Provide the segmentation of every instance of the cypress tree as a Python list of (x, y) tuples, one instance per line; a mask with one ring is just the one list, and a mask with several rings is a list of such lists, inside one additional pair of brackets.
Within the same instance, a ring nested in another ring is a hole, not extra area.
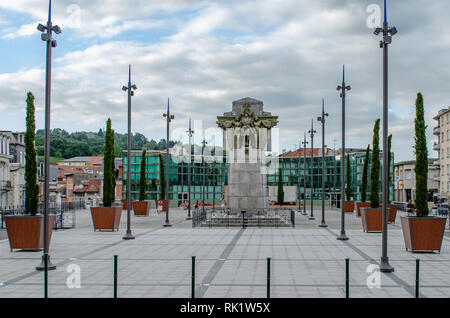
[(115, 146), (114, 148), (115, 140), (115, 132), (112, 128), (111, 130), (110, 139), (110, 145), (111, 168), (111, 174), (112, 194), (111, 192), (112, 202), (116, 201), (115, 200), (115, 196), (116, 178), (115, 159)]
[(370, 184), (370, 198), (371, 208), (379, 208), (379, 191), (380, 161), (379, 139), (380, 119), (376, 119), (373, 131), (373, 139), (372, 146), (373, 150), (372, 155), (371, 169)]
[(166, 184), (164, 170), (164, 164), (163, 159), (161, 153), (159, 156), (160, 175), (160, 200), (165, 200), (165, 194)]
[(146, 197), (146, 150), (143, 150), (142, 155), (141, 166), (140, 175), (139, 194), (139, 201), (145, 201)]
[(103, 203), (104, 207), (110, 207), (114, 201), (114, 188), (115, 184), (114, 161), (114, 133), (111, 127), (111, 119), (108, 117), (105, 138), (104, 156), (104, 160), (103, 167), (104, 165), (103, 184)]
[(415, 150), (416, 160), (415, 164), (416, 194), (416, 209), (418, 217), (426, 217), (428, 214), (427, 198), (428, 194), (427, 182), (428, 176), (428, 154), (426, 140), (426, 127), (424, 117), (423, 97), (420, 92), (417, 94), (416, 105), (415, 132)]
[(26, 101), (27, 105), (25, 142), (25, 156), (26, 160), (25, 165), (25, 213), (34, 216), (37, 214), (39, 201), (39, 187), (37, 183), (37, 164), (36, 160), (35, 137), (35, 114), (34, 97), (32, 93), (28, 91)]
[(367, 187), (368, 169), (369, 160), (370, 150), (370, 145), (368, 145), (366, 151), (364, 162), (362, 179), (361, 194), (361, 200), (362, 202), (366, 202), (366, 191)]
[(387, 194), (388, 202), (390, 202), (389, 196), (391, 181), (392, 183), (391, 168), (391, 149), (392, 139), (392, 135), (391, 133), (388, 137), (388, 163), (387, 167), (388, 171), (388, 181)]
[(346, 200), (349, 201), (351, 200), (352, 191), (351, 187), (351, 183), (350, 164), (350, 157), (348, 153), (346, 160), (346, 189), (345, 194), (346, 192)]
[(282, 205), (284, 202), (284, 194), (282, 178), (282, 172), (281, 168), (279, 168), (278, 179), (278, 187), (277, 200), (279, 205)]

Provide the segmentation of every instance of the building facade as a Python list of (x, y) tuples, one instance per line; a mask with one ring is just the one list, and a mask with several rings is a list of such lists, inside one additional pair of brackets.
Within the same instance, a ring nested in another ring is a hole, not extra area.
[[(407, 202), (410, 200), (415, 201), (416, 184), (415, 177), (415, 160), (411, 161), (407, 161), (399, 162), (394, 164), (394, 174), (395, 178), (394, 189), (394, 200), (400, 202)], [(428, 188), (428, 201), (433, 202), (437, 199), (439, 192), (440, 169), (438, 164), (436, 164), (437, 159), (429, 159), (428, 166), (428, 180), (427, 184)]]
[(437, 121), (437, 126), (433, 128), (433, 134), (438, 138), (436, 142), (434, 142), (433, 149), (438, 152), (438, 157), (434, 163), (440, 167), (439, 188), (439, 196), (443, 198), (450, 198), (450, 107), (448, 108), (441, 109), (438, 113), (433, 119)]

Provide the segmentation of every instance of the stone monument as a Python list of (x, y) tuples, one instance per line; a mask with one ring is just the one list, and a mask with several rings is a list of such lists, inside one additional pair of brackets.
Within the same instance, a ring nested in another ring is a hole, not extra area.
[(271, 150), (271, 128), (275, 126), (278, 122), (278, 116), (272, 116), (271, 113), (263, 111), (263, 102), (250, 98), (243, 98), (232, 103), (232, 111), (217, 117), (217, 123), (219, 127), (223, 129), (223, 147), (227, 154), (229, 167), (228, 174), (227, 205), (230, 210), (238, 212), (243, 211), (251, 212), (264, 210), (268, 204), (265, 165), (266, 152)]

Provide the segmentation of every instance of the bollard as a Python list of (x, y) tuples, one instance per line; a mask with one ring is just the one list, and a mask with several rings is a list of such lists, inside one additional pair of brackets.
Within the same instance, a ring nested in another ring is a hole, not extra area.
[(117, 298), (117, 267), (118, 259), (118, 255), (114, 255), (114, 298)]
[(48, 298), (48, 254), (44, 254), (44, 297), (47, 298)]
[(271, 278), (270, 273), (271, 275), (271, 269), (270, 271), (271, 267), (270, 262), (271, 262), (271, 258), (267, 258), (267, 298), (270, 298), (270, 282)]
[(346, 298), (349, 298), (349, 258), (346, 258)]
[(420, 297), (419, 290), (419, 277), (420, 263), (420, 259), (416, 259), (416, 279), (415, 294), (415, 298), (419, 298)]
[(192, 266), (191, 283), (191, 298), (195, 298), (195, 258), (197, 257), (193, 256), (192, 257)]

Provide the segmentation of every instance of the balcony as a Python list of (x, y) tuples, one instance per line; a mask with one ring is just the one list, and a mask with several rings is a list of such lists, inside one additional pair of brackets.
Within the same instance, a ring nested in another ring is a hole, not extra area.
[(9, 181), (4, 181), (0, 182), (0, 190), (2, 190), (9, 191), (11, 188), (11, 182)]
[(435, 142), (433, 148), (433, 150), (438, 151), (440, 150), (440, 146), (439, 143)]
[(440, 166), (440, 161), (438, 158), (436, 161), (435, 159), (432, 163), (432, 165), (436, 166)]
[(438, 135), (439, 137), (440, 133), (440, 126), (436, 126), (438, 127), (434, 127), (433, 132), (434, 135)]

